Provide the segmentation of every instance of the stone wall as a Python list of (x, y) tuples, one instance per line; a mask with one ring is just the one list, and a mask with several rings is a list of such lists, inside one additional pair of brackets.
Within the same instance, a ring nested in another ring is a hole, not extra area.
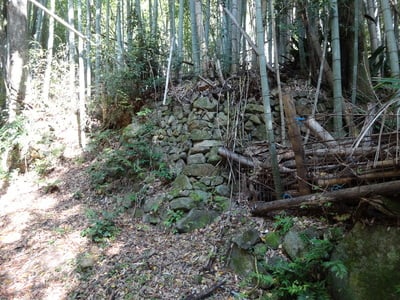
[[(156, 133), (153, 138), (153, 144), (159, 147), (176, 176), (172, 190), (163, 196), (146, 200), (145, 213), (153, 212), (153, 217), (146, 216), (150, 221), (156, 223), (168, 218), (166, 211), (171, 215), (171, 211), (184, 213), (183, 221), (194, 210), (197, 215), (203, 213), (207, 215), (211, 212), (212, 216), (230, 207), (230, 199), (239, 183), (229, 184), (229, 165), (217, 154), (219, 146), (224, 146), (239, 151), (244, 150), (249, 143), (257, 141), (265, 141), (266, 132), (264, 118), (264, 109), (261, 101), (253, 97), (246, 100), (233, 99), (228, 97), (219, 97), (219, 101), (212, 93), (205, 93), (193, 92), (191, 98), (184, 101), (172, 100), (156, 109), (152, 117), (157, 127)], [(272, 95), (271, 101), (274, 118), (279, 120), (279, 104), (276, 95)], [(295, 96), (300, 103), (309, 102), (309, 98), (307, 93), (302, 92)], [(168, 207), (156, 215), (151, 207), (162, 207)], [(178, 221), (177, 226), (179, 231), (187, 231), (182, 224)], [(205, 225), (197, 221), (189, 220), (190, 224)], [(276, 126), (275, 135), (279, 134), (280, 126)]]

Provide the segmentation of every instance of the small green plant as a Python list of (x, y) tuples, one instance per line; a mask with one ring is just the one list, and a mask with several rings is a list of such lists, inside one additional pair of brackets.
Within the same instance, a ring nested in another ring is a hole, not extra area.
[(289, 216), (283, 215), (285, 214), (281, 214), (276, 216), (275, 217), (274, 228), (282, 235), (286, 234), (293, 226), (294, 224), (293, 218)]
[[(272, 284), (271, 292), (280, 299), (330, 299), (326, 287), (326, 275), (328, 270), (332, 272), (338, 277), (343, 278), (347, 273), (347, 269), (341, 261), (330, 261), (329, 256), (332, 249), (333, 245), (329, 240), (313, 238), (309, 239), (303, 237), (309, 249), (305, 254), (290, 261), (281, 260), (277, 265), (266, 265), (267, 270), (273, 279), (266, 275), (267, 283)], [(263, 280), (264, 273), (256, 278)]]
[(400, 284), (396, 286), (395, 289), (395, 293), (400, 295)]
[(90, 224), (88, 228), (84, 229), (80, 234), (89, 238), (95, 242), (103, 242), (107, 239), (113, 239), (119, 231), (114, 222), (115, 214), (105, 211), (101, 212), (103, 213), (98, 213), (93, 210), (87, 210), (86, 215), (89, 220)]
[(184, 213), (182, 210), (175, 210), (177, 211), (172, 210), (168, 210), (167, 214), (167, 218), (164, 222), (164, 225), (170, 228), (171, 227), (178, 221), (183, 217)]
[(144, 108), (142, 109), (138, 112), (135, 114), (140, 117), (145, 117), (149, 115), (152, 111), (152, 110), (148, 108)]

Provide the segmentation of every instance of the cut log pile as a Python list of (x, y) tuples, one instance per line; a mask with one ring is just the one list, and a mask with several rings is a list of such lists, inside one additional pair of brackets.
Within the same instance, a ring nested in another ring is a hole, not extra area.
[[(253, 214), (263, 214), (268, 211), (322, 202), (365, 197), (372, 194), (392, 194), (400, 191), (400, 173), (399, 132), (385, 132), (381, 130), (376, 134), (372, 134), (369, 127), (360, 133), (359, 138), (352, 138), (336, 139), (313, 118), (308, 118), (300, 123), (296, 115), (293, 103), (288, 95), (284, 95), (284, 100), (288, 131), (288, 135), (291, 147), (279, 147), (277, 151), (280, 172), (285, 195), (275, 195), (275, 200), (270, 202), (259, 202), (254, 205)], [(254, 173), (261, 178), (267, 178), (267, 182), (262, 182), (269, 190), (273, 190), (272, 176), (264, 176), (271, 173), (270, 159), (266, 143), (257, 143), (250, 146), (241, 154), (232, 152), (228, 149), (222, 147), (218, 150), (220, 155), (237, 163), (244, 167), (252, 168)], [(316, 140), (310, 143), (303, 144), (303, 139), (299, 128), (304, 125)]]

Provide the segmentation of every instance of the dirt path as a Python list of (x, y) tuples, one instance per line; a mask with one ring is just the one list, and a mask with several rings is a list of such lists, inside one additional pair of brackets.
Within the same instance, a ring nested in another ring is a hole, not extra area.
[[(12, 180), (1, 196), (0, 203), (0, 299), (184, 299), (193, 294), (198, 295), (216, 285), (222, 285), (213, 291), (208, 299), (231, 299), (239, 290), (239, 279), (225, 268), (221, 257), (226, 256), (227, 247), (226, 232), (238, 230), (241, 225), (239, 219), (228, 215), (222, 216), (220, 220), (207, 228), (188, 234), (175, 235), (163, 229), (143, 223), (126, 213), (117, 220), (120, 231), (115, 240), (104, 245), (98, 245), (81, 236), (81, 232), (87, 225), (85, 214), (86, 209), (93, 206), (85, 172), (85, 165), (78, 166), (66, 163), (58, 167), (44, 181), (31, 173), (19, 176)], [(80, 196), (76, 197), (78, 190)]]

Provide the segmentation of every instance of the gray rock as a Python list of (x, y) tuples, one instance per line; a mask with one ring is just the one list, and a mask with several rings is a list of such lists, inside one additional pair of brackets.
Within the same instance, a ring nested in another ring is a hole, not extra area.
[(227, 115), (223, 112), (219, 112), (217, 116), (216, 123), (218, 125), (222, 126), (226, 126), (228, 123), (228, 119)]
[(195, 129), (191, 131), (190, 135), (190, 139), (194, 141), (195, 142), (203, 141), (205, 140), (209, 140), (213, 138), (213, 135), (208, 130), (204, 129)]
[(210, 122), (206, 121), (202, 119), (191, 119), (188, 123), (188, 130), (191, 131), (195, 130), (196, 129), (201, 129), (199, 130), (210, 128), (211, 126)]
[(189, 155), (187, 159), (187, 163), (190, 164), (199, 164), (207, 162), (205, 156), (201, 153), (197, 153), (195, 154)]
[(256, 244), (260, 239), (260, 235), (257, 229), (249, 229), (238, 235), (233, 238), (233, 242), (240, 248), (246, 250), (250, 248)]
[(143, 222), (150, 224), (155, 225), (159, 224), (161, 221), (160, 217), (156, 215), (150, 213), (148, 214), (144, 214), (142, 218)]
[(213, 222), (214, 220), (218, 215), (218, 213), (213, 211), (204, 210), (196, 209), (192, 209), (186, 216), (179, 220), (176, 224), (176, 228), (178, 232), (183, 233), (187, 233), (199, 228), (202, 228)]
[(186, 165), (186, 163), (181, 159), (180, 159), (175, 163), (174, 167), (171, 168), (174, 173), (177, 174), (181, 174), (183, 170)]
[(266, 140), (266, 129), (265, 125), (258, 125), (260, 126), (256, 126), (251, 132), (252, 137), (256, 140), (260, 140), (261, 141)]
[(189, 211), (197, 206), (197, 201), (196, 201), (190, 197), (182, 197), (174, 199), (170, 202), (169, 206), (171, 210), (176, 210)]
[(229, 197), (231, 193), (231, 190), (229, 186), (224, 184), (221, 185), (217, 186), (216, 185), (215, 190), (216, 194), (219, 195), (227, 197)]
[(218, 153), (218, 147), (214, 147), (210, 149), (210, 150), (206, 155), (207, 162), (214, 164), (214, 165), (220, 161), (221, 161), (222, 158), (221, 157)]
[(193, 146), (190, 151), (192, 154), (199, 153), (204, 153), (208, 151), (213, 147), (221, 146), (222, 145), (222, 141), (216, 140), (203, 140), (205, 141), (198, 142), (193, 144)]
[(199, 202), (204, 202), (208, 201), (211, 197), (211, 194), (203, 190), (199, 189), (198, 189), (190, 192), (190, 197), (196, 201)]
[(400, 267), (400, 228), (389, 227), (381, 225), (375, 225), (370, 227), (360, 224), (356, 224), (349, 234), (341, 241), (334, 251), (331, 260), (339, 260), (343, 262), (347, 269), (347, 274), (342, 279), (336, 276), (333, 272), (330, 277), (329, 283), (331, 292), (334, 299), (347, 300), (352, 300), (399, 299)]
[(216, 108), (218, 103), (215, 99), (206, 97), (200, 97), (193, 102), (193, 106), (194, 108), (198, 108), (210, 111), (212, 111)]
[(127, 125), (123, 130), (122, 137), (127, 140), (131, 138), (136, 138), (140, 132), (142, 125), (138, 123), (135, 119), (133, 119), (131, 124)]
[(176, 189), (179, 191), (192, 189), (192, 185), (189, 178), (185, 175), (183, 174), (179, 174), (175, 179), (172, 185), (173, 185), (174, 189)]
[(254, 124), (258, 125), (262, 124), (262, 122), (260, 118), (256, 115), (253, 115), (253, 114), (249, 116), (249, 121), (250, 121)]
[(256, 271), (254, 263), (255, 261), (254, 257), (250, 253), (234, 244), (231, 251), (230, 255), (229, 266), (234, 272), (244, 277), (245, 277)]
[(282, 244), (283, 248), (291, 259), (294, 259), (302, 256), (304, 253), (306, 249), (306, 245), (305, 241), (301, 238), (301, 233), (295, 229), (292, 229), (288, 231), (284, 237), (283, 242)]
[(203, 164), (187, 165), (183, 168), (182, 173), (185, 175), (189, 176), (202, 177), (214, 175), (216, 172), (216, 168), (212, 165), (208, 163)]
[(222, 211), (227, 211), (231, 206), (231, 199), (227, 197), (221, 196), (214, 196), (213, 201), (214, 204), (217, 208), (217, 210)]
[(206, 112), (203, 117), (203, 121), (204, 120), (212, 122), (214, 120), (216, 113), (214, 112)]
[(264, 106), (259, 104), (256, 104), (250, 103), (248, 104), (247, 104), (246, 108), (246, 112), (251, 113), (264, 113)]
[(143, 207), (143, 211), (146, 213), (153, 212), (157, 211), (163, 202), (165, 198), (165, 196), (164, 194), (160, 194), (153, 197), (147, 198), (144, 203)]
[(168, 117), (167, 124), (170, 125), (174, 123), (176, 123), (176, 119), (174, 115), (171, 115)]
[(246, 121), (244, 126), (246, 131), (251, 131), (255, 126), (253, 122), (249, 120), (247, 121)]
[(200, 183), (201, 182), (208, 186), (215, 186), (220, 185), (224, 182), (224, 178), (221, 176), (206, 176), (208, 177), (203, 177), (200, 179)]

